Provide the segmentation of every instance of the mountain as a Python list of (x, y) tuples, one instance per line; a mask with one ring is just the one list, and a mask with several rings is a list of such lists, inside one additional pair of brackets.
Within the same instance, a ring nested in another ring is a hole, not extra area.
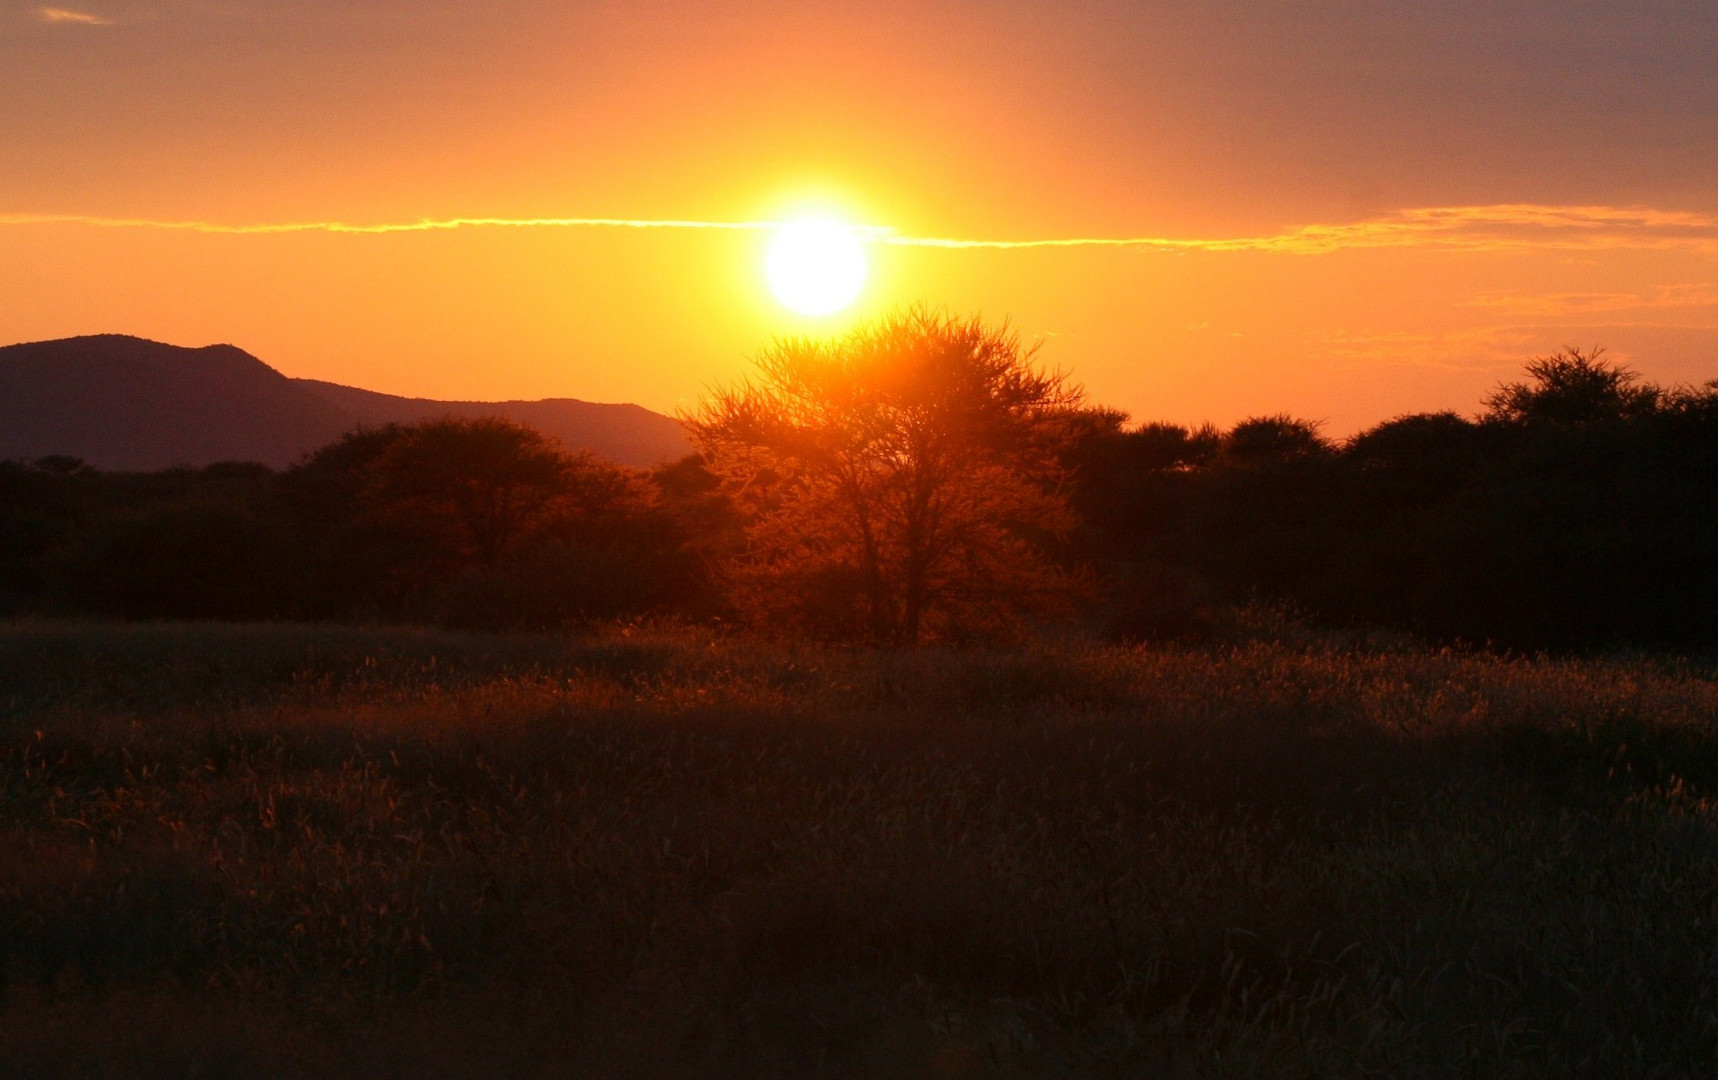
[(0, 458), (71, 455), (106, 469), (145, 470), (180, 464), (200, 465), (221, 460), (259, 460), (279, 467), (306, 451), (331, 441), (355, 424), (348, 413), (301, 388), (256, 358), (231, 345), (183, 348), (123, 335), (102, 335), (0, 347)]
[(692, 451), (684, 429), (677, 420), (633, 404), (601, 404), (566, 398), (494, 402), (450, 401), (394, 396), (318, 380), (296, 379), (292, 381), (359, 419), (366, 426), (409, 422), (441, 416), (471, 417), (499, 415), (558, 438), (570, 448), (591, 450), (621, 464), (646, 467), (681, 457)]
[(572, 449), (587, 449), (623, 464), (645, 467), (685, 455), (691, 449), (678, 421), (634, 405), (602, 405), (567, 399), (502, 402), (447, 402), (391, 396), (325, 382), (289, 378), (231, 344), (189, 349), (124, 335), (96, 335), (0, 347), (0, 459), (70, 455), (109, 470), (146, 470), (230, 460), (255, 460), (280, 468), (354, 428), (443, 416), (500, 415), (556, 436)]

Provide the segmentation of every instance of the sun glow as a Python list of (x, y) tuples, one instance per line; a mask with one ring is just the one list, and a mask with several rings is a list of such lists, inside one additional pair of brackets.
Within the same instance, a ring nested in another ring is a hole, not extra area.
[(784, 306), (802, 315), (829, 315), (849, 306), (860, 294), (867, 278), (868, 260), (863, 240), (854, 228), (834, 219), (807, 217), (780, 224), (766, 249), (764, 264), (765, 277), (774, 296)]

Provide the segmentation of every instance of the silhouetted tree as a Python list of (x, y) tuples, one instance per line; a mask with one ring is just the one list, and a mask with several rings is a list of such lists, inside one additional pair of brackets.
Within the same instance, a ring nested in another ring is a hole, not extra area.
[(179, 468), (150, 473), (83, 473), (82, 529), (46, 561), (46, 575), (74, 610), (141, 618), (273, 618), (298, 614), (306, 558), (276, 495), (277, 474), (256, 462), (222, 462), (199, 469)]
[(1225, 464), (1257, 465), (1322, 456), (1332, 451), (1331, 443), (1322, 436), (1319, 423), (1295, 418), (1284, 413), (1271, 416), (1248, 418), (1238, 423), (1221, 439), (1220, 454)]
[(90, 489), (99, 481), (96, 473), (80, 460), (64, 456), (28, 461), (0, 461), (0, 612), (23, 609), (38, 601), (47, 585), (44, 575), (48, 558), (57, 548), (74, 541), (86, 524), (84, 503)]
[(404, 427), (367, 466), (367, 495), (380, 511), (405, 516), (426, 527), (436, 528), (459, 557), (489, 565), (553, 511), (557, 502), (574, 496), (579, 461), (538, 431), (496, 416), (471, 419), (447, 418)]
[(837, 340), (788, 339), (769, 348), (758, 358), (756, 379), (713, 393), (688, 422), (706, 460), (748, 514), (747, 550), (728, 564), (742, 604), (760, 618), (883, 641), (916, 642), (922, 638), (1001, 630), (1029, 611), (1052, 605), (1069, 584), (1037, 542), (1067, 530), (1071, 518), (1055, 487), (1063, 426), (1082, 396), (1060, 376), (1040, 371), (1012, 332), (915, 308), (862, 327)]
[(688, 591), (694, 578), (676, 523), (661, 511), (648, 476), (582, 453), (573, 453), (535, 430), (501, 418), (449, 419), (351, 433), (312, 455), (284, 478), (289, 498), (319, 550), (319, 591), (324, 609), (337, 613), (369, 607), (392, 614), (483, 626), (553, 626), (584, 618), (644, 611)]
[(1487, 451), (1497, 442), (1486, 428), (1450, 411), (1400, 416), (1353, 436), (1344, 447), (1344, 457), (1374, 477), (1372, 497), (1389, 501), (1428, 497), (1463, 484), (1483, 465)]
[(1718, 379), (1712, 379), (1698, 387), (1677, 387), (1665, 393), (1662, 406), (1665, 411), (1674, 415), (1708, 421), (1718, 421)]
[(1530, 382), (1504, 383), (1485, 400), (1488, 419), (1509, 423), (1543, 421), (1576, 424), (1637, 418), (1650, 415), (1657, 410), (1665, 393), (1657, 386), (1641, 383), (1639, 373), (1604, 360), (1601, 347), (1585, 352), (1571, 346), (1549, 356), (1536, 358), (1525, 365)]
[(82, 605), (100, 612), (136, 618), (237, 619), (278, 617), (295, 614), (301, 567), (299, 553), (262, 508), (246, 502), (205, 496), (154, 503), (101, 518), (61, 561), (57, 571)]

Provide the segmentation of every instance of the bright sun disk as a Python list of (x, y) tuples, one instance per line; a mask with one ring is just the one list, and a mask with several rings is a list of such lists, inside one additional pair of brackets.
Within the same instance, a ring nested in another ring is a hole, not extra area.
[(828, 315), (849, 306), (857, 297), (865, 284), (868, 267), (865, 245), (857, 231), (844, 223), (826, 218), (804, 218), (779, 225), (765, 253), (765, 277), (773, 294), (785, 307), (805, 315)]

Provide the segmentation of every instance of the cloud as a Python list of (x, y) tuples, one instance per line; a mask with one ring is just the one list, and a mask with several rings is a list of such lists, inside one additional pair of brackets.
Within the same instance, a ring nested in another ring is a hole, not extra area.
[(1718, 288), (1710, 282), (1662, 285), (1650, 293), (1556, 293), (1534, 294), (1500, 293), (1485, 294), (1468, 301), (1469, 306), (1494, 309), (1519, 318), (1565, 318), (1573, 316), (1673, 310), (1692, 311), (1718, 308)]
[[(955, 250), (1018, 250), (1044, 248), (1119, 248), (1146, 251), (1317, 255), (1353, 249), (1406, 248), (1463, 252), (1649, 250), (1679, 249), (1718, 253), (1718, 215), (1635, 207), (1498, 204), (1479, 206), (1413, 208), (1357, 222), (1305, 225), (1262, 236), (1210, 237), (1098, 236), (1014, 239), (961, 238), (906, 235), (884, 226), (862, 229), (873, 242), (897, 246)], [(445, 231), (479, 228), (559, 229), (566, 228), (764, 231), (778, 227), (779, 222), (557, 217), (541, 218), (470, 217), (364, 224), (330, 221), (247, 224), (70, 215), (0, 215), (0, 225), (70, 224), (97, 227), (158, 229), (229, 235), (258, 235), (304, 233), (379, 234)]]
[(1684, 248), (1718, 251), (1718, 216), (1636, 207), (1499, 204), (1480, 206), (1415, 208), (1352, 223), (1304, 225), (1270, 235), (1226, 238), (1098, 237), (1003, 240), (886, 236), (890, 244), (955, 249), (1020, 249), (1066, 247), (1115, 247), (1165, 251), (1248, 252), (1312, 255), (1350, 249), (1409, 247), (1458, 251), (1659, 249)]
[[(1311, 333), (1305, 338), (1305, 355), (1327, 357), (1341, 368), (1358, 371), (1389, 367), (1508, 373), (1518, 371), (1522, 357), (1550, 352), (1562, 345), (1609, 345), (1619, 336), (1637, 346), (1671, 337), (1698, 344), (1673, 350), (1707, 366), (1685, 369), (1684, 376), (1704, 380), (1712, 343), (1718, 341), (1718, 288), (1704, 282), (1665, 285), (1639, 292), (1509, 294), (1484, 294), (1463, 306), (1508, 320), (1427, 332), (1402, 331)], [(1612, 349), (1611, 358), (1626, 363), (1635, 360), (1626, 349)]]
[(220, 235), (272, 235), (302, 233), (364, 234), (370, 235), (445, 231), (480, 228), (607, 228), (629, 229), (768, 230), (780, 226), (775, 222), (729, 222), (674, 219), (557, 218), (510, 218), (476, 217), (365, 224), (329, 221), (250, 224), (231, 224), (190, 220), (170, 220), (72, 215), (0, 214), (0, 226), (69, 224), (106, 228), (134, 228), (192, 232)]
[(1389, 332), (1366, 334), (1339, 333), (1307, 337), (1307, 353), (1326, 356), (1340, 368), (1353, 371), (1374, 370), (1381, 367), (1413, 368), (1457, 372), (1518, 370), (1522, 356), (1544, 346), (1544, 328), (1538, 326), (1498, 325), (1480, 326), (1436, 332)]
[(98, 15), (65, 9), (49, 7), (41, 7), (36, 10), (37, 17), (42, 21), (50, 23), (96, 26), (114, 25), (114, 20)]

